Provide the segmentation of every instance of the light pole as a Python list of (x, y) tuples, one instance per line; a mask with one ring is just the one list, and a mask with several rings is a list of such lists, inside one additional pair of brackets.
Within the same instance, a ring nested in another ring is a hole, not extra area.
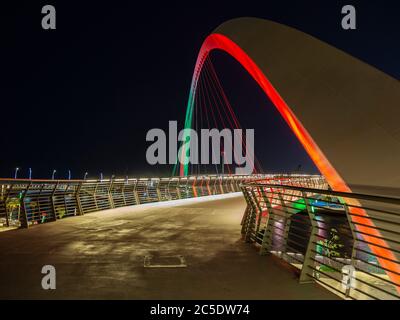
[(103, 181), (103, 173), (100, 173), (100, 181)]
[(71, 170), (68, 170), (68, 180), (71, 180)]
[(53, 181), (55, 177), (55, 173), (58, 172), (54, 169), (52, 173), (52, 179)]
[(88, 172), (85, 172), (84, 176), (84, 180), (88, 179), (87, 178)]
[(33, 179), (32, 178), (32, 170), (33, 169), (29, 168), (29, 180)]
[(17, 167), (15, 168), (14, 179), (17, 179), (19, 169), (21, 168)]

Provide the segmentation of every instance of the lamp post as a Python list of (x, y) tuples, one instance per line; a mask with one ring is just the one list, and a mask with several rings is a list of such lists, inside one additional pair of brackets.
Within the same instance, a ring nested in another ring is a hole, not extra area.
[(58, 172), (54, 169), (52, 173), (52, 179), (53, 181), (55, 177), (55, 173)]
[(100, 173), (100, 181), (103, 181), (103, 173)]
[(17, 167), (15, 168), (14, 179), (17, 179), (19, 169), (21, 168)]
[(71, 180), (71, 170), (68, 170), (68, 180)]
[(88, 172), (85, 172), (84, 176), (84, 180), (88, 179), (87, 178)]
[(29, 168), (29, 180), (33, 179), (32, 178), (32, 170), (33, 169)]

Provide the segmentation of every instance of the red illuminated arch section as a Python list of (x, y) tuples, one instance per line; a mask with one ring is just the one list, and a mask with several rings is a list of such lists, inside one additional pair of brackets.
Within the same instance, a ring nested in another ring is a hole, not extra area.
[[(333, 190), (345, 192), (351, 192), (351, 190), (344, 180), (335, 169), (285, 101), (266, 76), (244, 50), (226, 36), (218, 33), (214, 33), (207, 37), (202, 46), (199, 53), (194, 71), (188, 105), (188, 109), (186, 118), (188, 122), (184, 127), (191, 124), (191, 110), (196, 92), (197, 83), (205, 60), (212, 50), (221, 50), (226, 52), (238, 61), (247, 71), (258, 84), (273, 103), (319, 170), (324, 176)], [(364, 225), (356, 227), (360, 232), (369, 234), (373, 236), (364, 235), (364, 240), (375, 245), (370, 245), (370, 249), (376, 255), (381, 266), (394, 272), (388, 272), (389, 277), (396, 283), (399, 284), (398, 291), (400, 288), (400, 268), (398, 264), (389, 260), (396, 261), (397, 259), (391, 250), (385, 248), (389, 247), (385, 241), (379, 238), (381, 235), (379, 231), (374, 228), (374, 224), (368, 216), (364, 209), (352, 209), (352, 211), (360, 216), (352, 218), (354, 222)], [(181, 176), (185, 175), (184, 165), (180, 164), (180, 171)], [(346, 199), (349, 204), (358, 204), (355, 200)]]
[[(296, 117), (280, 95), (257, 65), (254, 62), (239, 46), (227, 37), (221, 34), (211, 34), (204, 42), (201, 48), (198, 56), (192, 81), (191, 94), (189, 100), (189, 106), (196, 92), (197, 83), (205, 60), (212, 50), (221, 50), (226, 52), (238, 61), (247, 71), (259, 85), (276, 107), (289, 126), (301, 143), (315, 164), (320, 171), (325, 177), (332, 188), (338, 191), (351, 191), (344, 181), (329, 162), (307, 131)], [(183, 167), (181, 163), (181, 176), (184, 172)]]

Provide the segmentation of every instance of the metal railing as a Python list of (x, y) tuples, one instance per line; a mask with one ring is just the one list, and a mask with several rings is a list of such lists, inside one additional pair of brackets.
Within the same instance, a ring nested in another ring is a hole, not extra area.
[(231, 175), (229, 176), (200, 176), (163, 178), (120, 179), (96, 180), (36, 180), (14, 179), (0, 179), (0, 229), (6, 230), (10, 228), (22, 227), (26, 228), (32, 225), (45, 223), (73, 216), (77, 216), (93, 212), (109, 209), (161, 201), (174, 200), (235, 192), (241, 192), (240, 185), (245, 182), (253, 181), (259, 179), (275, 179), (276, 175), (257, 175), (247, 176)]
[(263, 181), (244, 183), (241, 188), (247, 202), (247, 206), (242, 222), (242, 233), (245, 240), (259, 247), (260, 254), (272, 254), (283, 260), (297, 270), (300, 282), (316, 281), (343, 298), (350, 299), (400, 299), (400, 198), (330, 191), (323, 177), (316, 177), (307, 181), (299, 181), (295, 183)]

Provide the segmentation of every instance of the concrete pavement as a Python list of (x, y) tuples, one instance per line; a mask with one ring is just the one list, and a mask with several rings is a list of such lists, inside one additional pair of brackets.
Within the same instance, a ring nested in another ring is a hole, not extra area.
[[(276, 264), (271, 257), (259, 256), (256, 250), (241, 240), (240, 223), (246, 203), (240, 194), (214, 198), (190, 199), (181, 201), (115, 209), (63, 220), (26, 229), (0, 233), (0, 299), (224, 299), (338, 299), (334, 295), (316, 284), (299, 285), (293, 274)], [(150, 254), (156, 256), (183, 255), (187, 263), (187, 268), (143, 268), (143, 257)], [(48, 291), (41, 289), (42, 265), (54, 265), (57, 273), (57, 289)]]

